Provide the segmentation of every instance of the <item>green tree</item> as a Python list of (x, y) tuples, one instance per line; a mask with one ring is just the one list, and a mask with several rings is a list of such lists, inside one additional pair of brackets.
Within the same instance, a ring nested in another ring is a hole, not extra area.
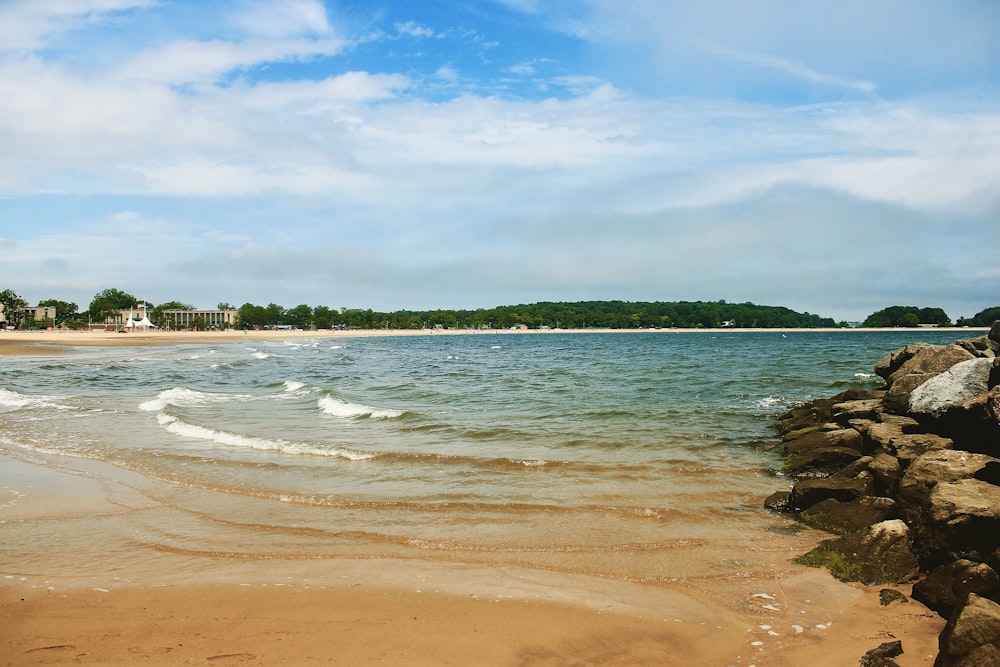
[(91, 302), (88, 309), (92, 322), (104, 322), (118, 315), (119, 311), (131, 309), (138, 305), (138, 300), (132, 295), (114, 288), (109, 288), (97, 293)]
[(237, 328), (246, 329), (265, 326), (268, 322), (268, 312), (263, 306), (246, 303), (238, 309), (236, 322)]
[(283, 314), (283, 323), (294, 327), (305, 328), (309, 327), (312, 323), (313, 319), (313, 309), (304, 303), (287, 310)]
[(1000, 320), (1000, 305), (982, 310), (971, 318), (960, 318), (958, 322), (960, 326), (991, 327), (994, 322)]
[(315, 307), (313, 310), (313, 324), (319, 329), (331, 329), (336, 322), (336, 312), (329, 307), (320, 305)]
[(22, 326), (25, 316), (25, 310), (28, 306), (27, 301), (10, 289), (6, 289), (0, 292), (0, 303), (3, 307), (4, 315), (7, 325), (18, 329)]
[(267, 313), (267, 325), (275, 326), (283, 323), (283, 317), (285, 310), (282, 306), (274, 303), (269, 303), (265, 309)]

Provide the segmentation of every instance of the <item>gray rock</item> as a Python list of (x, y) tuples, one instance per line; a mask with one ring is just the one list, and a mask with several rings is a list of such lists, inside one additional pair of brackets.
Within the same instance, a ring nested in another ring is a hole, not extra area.
[(899, 378), (888, 390), (883, 401), (884, 408), (891, 413), (902, 415), (908, 413), (910, 393), (919, 386), (936, 375), (933, 373), (913, 373)]
[(909, 413), (919, 418), (924, 417), (941, 418), (954, 405), (984, 393), (988, 390), (988, 380), (992, 367), (992, 360), (984, 358), (973, 358), (956, 364), (947, 370), (926, 381), (911, 392), (909, 400)]
[(879, 496), (891, 496), (896, 493), (902, 474), (902, 470), (899, 460), (893, 456), (883, 453), (879, 453), (873, 457), (868, 466), (868, 470), (872, 474), (874, 481), (874, 493)]
[(911, 581), (919, 574), (919, 563), (910, 548), (910, 530), (903, 521), (897, 519), (882, 522), (855, 533), (832, 540), (823, 541), (815, 549), (795, 560), (805, 565), (827, 567), (833, 576), (845, 581), (855, 581), (868, 585), (897, 584)]
[(876, 454), (882, 452), (891, 452), (890, 443), (893, 438), (902, 436), (904, 432), (902, 426), (897, 423), (888, 423), (881, 422), (871, 424), (861, 431), (863, 438), (863, 452)]
[(793, 487), (789, 501), (790, 506), (797, 511), (801, 511), (828, 499), (833, 499), (843, 502), (849, 502), (869, 494), (871, 490), (871, 480), (831, 477), (829, 478), (807, 479), (798, 481)]
[(874, 368), (874, 372), (881, 377), (886, 380), (904, 364), (920, 351), (926, 348), (933, 347), (927, 343), (913, 343), (891, 352), (876, 363)]
[(911, 522), (917, 520), (923, 509), (929, 505), (930, 495), (936, 485), (940, 482), (951, 482), (962, 479), (971, 478), (988, 462), (998, 460), (989, 456), (957, 450), (944, 450), (925, 453), (912, 461), (900, 481), (896, 498), (900, 505), (904, 518)]
[(1000, 662), (1000, 605), (992, 601), (971, 593), (966, 603), (952, 614), (939, 638), (939, 654), (934, 664), (935, 667), (996, 667)]
[(829, 498), (813, 505), (800, 513), (800, 519), (806, 524), (818, 529), (841, 535), (847, 535), (894, 517), (897, 511), (897, 504), (893, 499), (884, 497), (864, 496), (849, 502), (842, 502), (833, 498)]
[(831, 447), (814, 450), (789, 458), (785, 462), (785, 473), (794, 477), (825, 477), (832, 476), (844, 467), (858, 459), (860, 455), (856, 450), (839, 447)]
[(784, 455), (797, 455), (820, 449), (831, 448), (846, 448), (855, 451), (857, 456), (861, 455), (863, 440), (861, 434), (853, 429), (838, 428), (832, 431), (813, 431), (799, 438), (786, 442), (783, 449)]
[(785, 512), (790, 511), (790, 491), (776, 491), (767, 497), (763, 504), (765, 509), (776, 512)]
[(876, 419), (882, 406), (881, 399), (863, 399), (834, 404), (831, 409), (835, 421), (842, 425), (846, 425), (853, 419), (865, 419), (872, 420)]
[(934, 344), (918, 350), (914, 355), (899, 367), (887, 380), (891, 385), (897, 382), (903, 377), (910, 375), (932, 374), (936, 375), (944, 372), (960, 362), (975, 358), (970, 352), (956, 345), (939, 346)]
[(929, 433), (921, 434), (906, 434), (893, 439), (890, 443), (890, 450), (901, 463), (905, 466), (914, 459), (928, 452), (952, 449), (955, 443), (952, 439)]
[(1000, 576), (987, 564), (970, 561), (966, 559), (960, 559), (934, 569), (922, 580), (913, 585), (912, 597), (947, 619), (962, 604), (969, 593), (991, 598), (1000, 592)]
[(909, 599), (902, 593), (894, 589), (885, 588), (879, 591), (880, 606), (888, 606), (896, 602), (904, 603), (908, 603)]
[(917, 537), (918, 552), (922, 560), (929, 565), (941, 564), (964, 558), (978, 562), (986, 562), (1000, 546), (1000, 487), (972, 478), (949, 482), (939, 482), (931, 493), (929, 503), (914, 526)]
[(898, 663), (892, 659), (904, 653), (900, 639), (890, 642), (886, 642), (873, 649), (869, 650), (860, 660), (859, 667), (898, 667)]
[(1000, 456), (1000, 387), (994, 387), (989, 391), (978, 395), (967, 400), (951, 406), (940, 421), (939, 428), (954, 438), (957, 447), (968, 450)]

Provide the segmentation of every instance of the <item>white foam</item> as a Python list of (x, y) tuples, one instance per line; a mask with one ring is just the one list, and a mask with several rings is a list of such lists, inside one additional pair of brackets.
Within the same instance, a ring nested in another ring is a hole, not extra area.
[(291, 393), (298, 391), (305, 387), (305, 383), (300, 382), (291, 380), (286, 380), (284, 383), (285, 391)]
[(756, 401), (755, 403), (756, 407), (763, 408), (770, 408), (780, 404), (785, 400), (781, 397), (775, 396), (767, 396)]
[(55, 397), (39, 395), (32, 396), (4, 389), (0, 389), (0, 407), (19, 409), (24, 408), (52, 408), (62, 410), (71, 410), (76, 408), (53, 402)]
[(156, 398), (139, 404), (139, 409), (143, 411), (155, 412), (163, 410), (169, 405), (177, 407), (192, 406), (240, 400), (250, 400), (251, 396), (238, 394), (221, 394), (201, 392), (183, 387), (178, 387), (160, 392)]
[(389, 409), (381, 409), (343, 401), (329, 396), (318, 399), (318, 406), (324, 413), (335, 417), (347, 419), (367, 416), (373, 419), (389, 419), (401, 416), (405, 411)]
[(361, 461), (373, 458), (373, 454), (341, 448), (325, 448), (310, 444), (260, 438), (211, 429), (184, 422), (170, 415), (159, 413), (156, 420), (170, 433), (186, 438), (211, 442), (232, 447), (241, 447), (265, 451), (273, 451), (293, 455), (309, 455), (342, 458), (354, 461)]
[(0, 389), (0, 406), (16, 408), (24, 407), (32, 403), (34, 399), (30, 397), (11, 391), (4, 389)]

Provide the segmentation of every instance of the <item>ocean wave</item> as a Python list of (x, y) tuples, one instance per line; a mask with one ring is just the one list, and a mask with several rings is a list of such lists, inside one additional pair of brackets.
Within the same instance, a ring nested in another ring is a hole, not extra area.
[(341, 447), (328, 448), (306, 443), (299, 443), (276, 439), (266, 439), (207, 428), (185, 422), (171, 415), (160, 413), (157, 417), (157, 421), (168, 433), (191, 439), (211, 442), (226, 446), (247, 448), (264, 451), (271, 451), (293, 455), (306, 455), (339, 458), (355, 461), (371, 460), (375, 455), (365, 452), (360, 452)]
[(169, 405), (177, 407), (184, 407), (226, 402), (252, 400), (251, 396), (243, 394), (224, 394), (203, 392), (182, 387), (179, 387), (161, 391), (156, 398), (139, 404), (139, 409), (143, 411), (154, 412), (162, 411)]
[(55, 402), (56, 397), (40, 395), (26, 395), (18, 392), (5, 389), (0, 389), (0, 408), (7, 408), (16, 410), (24, 408), (51, 408), (59, 410), (71, 410), (77, 408), (63, 404)]
[(363, 417), (368, 417), (372, 419), (392, 419), (402, 416), (406, 412), (401, 410), (378, 408), (347, 402), (331, 396), (326, 396), (318, 400), (318, 406), (323, 413), (336, 417), (345, 419)]

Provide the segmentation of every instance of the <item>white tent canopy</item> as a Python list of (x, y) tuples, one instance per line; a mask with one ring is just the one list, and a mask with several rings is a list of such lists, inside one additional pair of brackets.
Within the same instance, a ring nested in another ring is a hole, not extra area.
[(127, 331), (132, 331), (144, 329), (151, 329), (156, 328), (144, 314), (141, 319), (137, 321), (130, 317), (122, 328)]

